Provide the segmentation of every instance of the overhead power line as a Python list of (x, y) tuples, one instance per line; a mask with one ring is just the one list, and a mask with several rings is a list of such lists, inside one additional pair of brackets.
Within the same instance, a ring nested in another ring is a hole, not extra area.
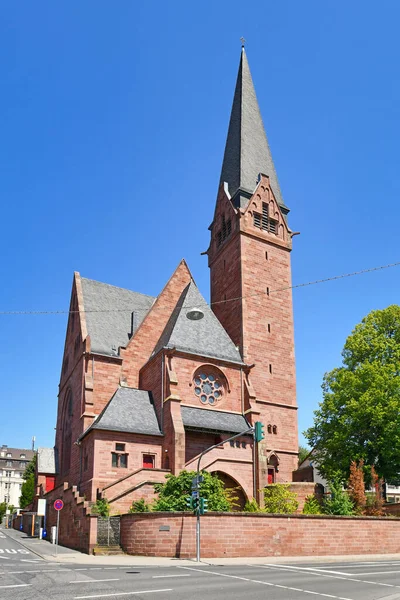
[[(352, 277), (364, 274), (400, 266), (400, 261), (397, 262), (339, 275), (289, 286), (257, 292), (244, 296), (240, 296), (217, 301), (210, 303), (210, 306), (232, 302), (260, 296), (270, 295), (284, 291), (310, 286)], [(130, 308), (125, 309), (97, 309), (80, 311), (58, 310), (4, 310), (0, 311), (0, 315), (51, 315), (78, 314), (79, 312), (88, 313), (132, 312)], [(134, 308), (135, 312), (148, 312), (151, 308), (149, 309), (142, 309)], [(156, 310), (167, 310), (167, 307), (152, 307)], [(197, 308), (195, 306), (189, 306), (183, 305), (182, 308), (189, 309)]]

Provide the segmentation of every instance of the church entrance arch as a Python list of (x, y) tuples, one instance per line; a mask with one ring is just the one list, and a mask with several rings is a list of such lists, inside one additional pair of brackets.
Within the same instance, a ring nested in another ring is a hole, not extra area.
[(232, 508), (233, 511), (243, 511), (245, 505), (247, 501), (247, 497), (242, 487), (236, 480), (226, 473), (222, 471), (215, 471), (211, 474), (217, 475), (219, 479), (223, 482), (225, 488), (232, 491), (232, 496), (238, 498), (234, 500), (235, 504)]

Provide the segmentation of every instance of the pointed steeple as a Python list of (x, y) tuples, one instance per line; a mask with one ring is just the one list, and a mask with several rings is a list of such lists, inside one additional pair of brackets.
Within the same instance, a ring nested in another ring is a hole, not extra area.
[(268, 143), (245, 51), (242, 45), (241, 56), (224, 155), (220, 182), (228, 182), (228, 188), (235, 206), (244, 206), (256, 187), (258, 175), (262, 173), (269, 176), (272, 189), (278, 204), (285, 207), (282, 197), (270, 149)]

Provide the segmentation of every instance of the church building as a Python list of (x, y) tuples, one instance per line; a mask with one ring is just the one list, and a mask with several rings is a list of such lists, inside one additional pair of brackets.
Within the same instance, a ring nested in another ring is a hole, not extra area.
[[(259, 501), (260, 491), (271, 482), (290, 482), (297, 466), (298, 446), (290, 253), (292, 248), (292, 232), (264, 128), (246, 55), (242, 49), (214, 214), (210, 216), (210, 240), (207, 252), (211, 286), (211, 302), (209, 306), (198, 289), (187, 264), (183, 259), (156, 298), (74, 274), (59, 393), (55, 448), (57, 457), (56, 485), (65, 482), (76, 486), (89, 502), (105, 496), (114, 510), (127, 511), (134, 500), (153, 498), (155, 482), (164, 482), (166, 474), (196, 469), (198, 455), (213, 444), (218, 446), (203, 457), (202, 468), (219, 476), (227, 487), (236, 487), (241, 505), (255, 496)], [(252, 435), (244, 435), (225, 445), (220, 445), (223, 440), (248, 429), (257, 421), (264, 423), (265, 439), (254, 447)]]

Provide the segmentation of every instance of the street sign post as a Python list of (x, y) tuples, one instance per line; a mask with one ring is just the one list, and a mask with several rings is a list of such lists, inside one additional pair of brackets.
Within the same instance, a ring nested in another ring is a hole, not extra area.
[(59, 532), (60, 512), (63, 509), (64, 505), (63, 501), (61, 499), (57, 499), (54, 503), (54, 508), (57, 512), (57, 522), (56, 543), (56, 555), (57, 557), (58, 550)]

